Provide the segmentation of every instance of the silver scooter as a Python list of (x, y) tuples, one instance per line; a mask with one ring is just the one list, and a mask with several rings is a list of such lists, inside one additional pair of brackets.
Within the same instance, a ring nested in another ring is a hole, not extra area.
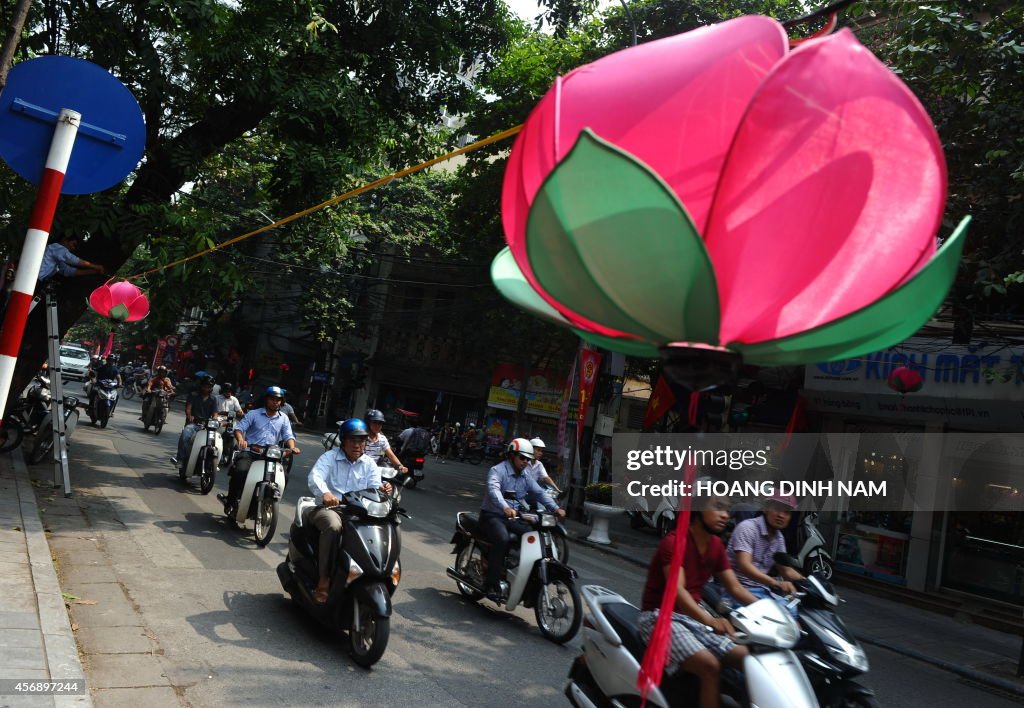
[(818, 574), (825, 580), (831, 580), (833, 573), (833, 561), (829, 553), (825, 550), (826, 544), (824, 537), (818, 530), (816, 524), (818, 517), (817, 512), (806, 512), (801, 520), (800, 525), (801, 536), (805, 540), (796, 556), (805, 576)]
[[(640, 703), (637, 679), (646, 646), (641, 639), (637, 621), (640, 611), (618, 594), (601, 586), (587, 585), (582, 588), (582, 594), (588, 613), (582, 632), (583, 651), (571, 668), (565, 690), (566, 697), (577, 708), (636, 705)], [(729, 618), (736, 630), (735, 642), (749, 646), (750, 651), (743, 664), (743, 685), (729, 687), (723, 671), (723, 691), (731, 702), (766, 708), (818, 708), (818, 702), (804, 669), (792, 650), (800, 638), (800, 629), (787, 611), (772, 599), (763, 599), (732, 612)], [(665, 678), (647, 697), (647, 704), (661, 708), (698, 705), (699, 683), (695, 676), (681, 671)]]
[(203, 422), (190, 441), (189, 450), (187, 459), (181, 462), (178, 470), (181, 481), (187, 483), (190, 477), (200, 475), (200, 491), (205, 495), (210, 493), (214, 486), (216, 473), (223, 455), (222, 421), (216, 417), (211, 417)]

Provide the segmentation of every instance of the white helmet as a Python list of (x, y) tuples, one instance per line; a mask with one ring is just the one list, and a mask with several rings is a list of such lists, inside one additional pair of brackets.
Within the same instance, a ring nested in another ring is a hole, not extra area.
[(516, 438), (511, 441), (507, 447), (507, 454), (519, 454), (531, 460), (535, 459), (534, 448), (530, 441), (524, 438)]
[(531, 445), (536, 449), (541, 449), (542, 451), (546, 447), (543, 441), (538, 437), (530, 440)]

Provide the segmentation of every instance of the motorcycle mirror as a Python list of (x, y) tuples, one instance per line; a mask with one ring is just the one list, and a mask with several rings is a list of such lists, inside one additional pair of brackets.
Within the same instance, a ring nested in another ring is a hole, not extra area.
[(780, 552), (773, 555), (773, 559), (776, 565), (794, 568), (800, 568), (800, 561), (788, 553)]

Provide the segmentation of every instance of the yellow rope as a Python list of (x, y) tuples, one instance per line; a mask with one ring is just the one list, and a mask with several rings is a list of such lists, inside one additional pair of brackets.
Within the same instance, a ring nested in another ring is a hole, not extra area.
[(128, 277), (124, 280), (131, 281), (181, 264), (219, 250), (308, 215), (329, 206), (346, 200), (377, 188), (394, 180), (399, 179), (447, 160), (500, 141), (517, 134), (523, 126), (519, 125), (450, 152), (383, 177), (284, 218), (257, 229), (232, 238), (212, 247), (166, 264)]

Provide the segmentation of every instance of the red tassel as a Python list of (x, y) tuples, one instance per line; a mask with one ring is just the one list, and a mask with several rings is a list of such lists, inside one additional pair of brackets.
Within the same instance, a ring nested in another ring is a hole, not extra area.
[(791, 416), (787, 424), (785, 431), (784, 436), (777, 449), (777, 453), (781, 454), (789, 445), (793, 433), (800, 432), (806, 428), (806, 401), (802, 398), (798, 398)]
[(695, 391), (690, 394), (688, 411), (689, 425), (696, 426), (698, 419), (698, 409), (700, 397), (700, 393)]
[[(641, 664), (637, 685), (640, 691), (643, 707), (651, 690), (660, 684), (669, 652), (672, 615), (674, 609), (680, 571), (682, 567), (687, 542), (691, 507), (691, 498), (687, 495), (680, 499), (679, 510), (674, 548), (658, 616)], [(692, 464), (687, 464), (684, 475), (684, 481), (687, 489), (692, 489), (696, 474), (696, 467)], [(691, 395), (691, 407), (694, 400), (696, 393)]]

